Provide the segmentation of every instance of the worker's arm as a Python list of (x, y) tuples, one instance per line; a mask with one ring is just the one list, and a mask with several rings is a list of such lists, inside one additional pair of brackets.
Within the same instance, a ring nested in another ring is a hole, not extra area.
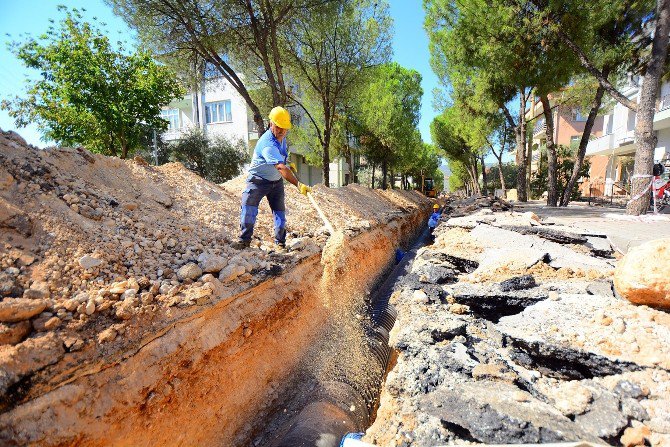
[(300, 182), (292, 171), (288, 166), (283, 163), (277, 163), (275, 166), (282, 176), (286, 180), (297, 187), (298, 187)]
[(288, 166), (283, 163), (277, 163), (275, 166), (282, 176), (285, 179), (289, 182), (294, 185), (299, 189), (301, 193), (306, 195), (307, 192), (311, 192), (311, 188), (308, 186), (300, 182), (293, 172)]

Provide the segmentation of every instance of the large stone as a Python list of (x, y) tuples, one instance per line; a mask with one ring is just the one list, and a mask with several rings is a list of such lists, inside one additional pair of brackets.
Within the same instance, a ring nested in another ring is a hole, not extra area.
[(630, 249), (626, 255), (619, 261), (614, 274), (614, 285), (616, 290), (620, 295), (633, 303), (659, 307), (670, 308), (670, 276), (667, 269), (670, 264), (670, 237), (651, 241)]
[(229, 282), (234, 280), (245, 273), (247, 268), (243, 267), (245, 266), (234, 264), (229, 265), (221, 271), (219, 276), (219, 280), (224, 283)]
[(5, 298), (0, 304), (0, 322), (17, 322), (30, 319), (32, 317), (40, 313), (46, 308), (47, 304), (46, 300), (39, 300), (23, 298)]
[(201, 276), (203, 272), (201, 268), (197, 264), (193, 263), (188, 263), (183, 266), (177, 271), (177, 276), (179, 280), (183, 281), (187, 279), (195, 280)]
[(63, 342), (52, 333), (42, 337), (29, 339), (15, 346), (10, 347), (6, 347), (0, 351), (0, 394), (4, 395), (10, 387), (23, 378), (47, 366), (58, 362), (64, 355), (64, 347)]
[(87, 255), (81, 257), (78, 261), (79, 265), (84, 269), (91, 269), (101, 265), (103, 261), (93, 256)]
[(0, 345), (4, 345), (8, 344), (13, 345), (19, 343), (29, 335), (32, 329), (30, 321), (23, 321), (13, 324), (9, 323), (5, 324), (0, 324)]
[(228, 263), (227, 258), (212, 254), (208, 253), (202, 253), (198, 258), (198, 263), (203, 272), (208, 273), (217, 273), (224, 269)]

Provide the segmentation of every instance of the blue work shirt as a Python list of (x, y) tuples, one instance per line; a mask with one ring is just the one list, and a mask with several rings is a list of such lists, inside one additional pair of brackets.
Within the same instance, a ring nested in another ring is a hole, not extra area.
[(434, 212), (430, 217), (428, 222), (428, 226), (431, 228), (435, 228), (437, 226), (439, 219), (441, 215), (439, 212)]
[(270, 181), (276, 181), (282, 178), (280, 172), (276, 169), (275, 165), (279, 163), (287, 164), (288, 155), (286, 138), (280, 143), (273, 134), (269, 128), (263, 134), (257, 142), (249, 169), (248, 170), (249, 174), (257, 176)]

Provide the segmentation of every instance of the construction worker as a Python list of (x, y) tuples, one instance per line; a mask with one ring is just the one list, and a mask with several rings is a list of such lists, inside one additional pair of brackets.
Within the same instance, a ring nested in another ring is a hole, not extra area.
[(269, 114), (270, 123), (268, 128), (257, 142), (249, 169), (249, 175), (242, 197), (240, 225), (241, 232), (239, 240), (232, 244), (233, 248), (242, 249), (249, 247), (253, 233), (258, 211), (258, 206), (263, 197), (267, 197), (274, 219), (274, 241), (278, 249), (283, 250), (285, 246), (286, 233), (285, 202), (283, 178), (299, 188), (300, 192), (305, 195), (311, 191), (310, 187), (300, 182), (288, 162), (288, 156), (286, 136), (291, 126), (290, 113), (282, 107), (274, 107)]
[(432, 235), (434, 230), (438, 224), (441, 214), (439, 211), (440, 206), (437, 203), (433, 205), (433, 212), (429, 218), (428, 223), (429, 231), (432, 237)]

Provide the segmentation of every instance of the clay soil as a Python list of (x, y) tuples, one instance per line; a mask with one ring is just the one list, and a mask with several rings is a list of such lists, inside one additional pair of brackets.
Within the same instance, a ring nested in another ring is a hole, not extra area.
[[(290, 373), (290, 366), (296, 362), (327, 314), (323, 312), (321, 251), (329, 238), (307, 198), (287, 184), (288, 254), (275, 251), (272, 242), (272, 217), (266, 202), (262, 202), (252, 249), (234, 251), (229, 243), (237, 237), (243, 175), (222, 185), (212, 184), (176, 163), (155, 167), (140, 159), (124, 160), (89, 153), (86, 149), (54, 148), (40, 151), (27, 145), (16, 133), (0, 133), (0, 281), (3, 305), (27, 303), (32, 310), (21, 309), (23, 320), (0, 323), (0, 334), (14, 334), (0, 344), (0, 366), (9, 373), (0, 379), (0, 438), (6, 443), (52, 445), (78, 442), (82, 445), (142, 445), (150, 439), (191, 444), (196, 440), (229, 439), (235, 431), (253, 429), (242, 424), (264, 401), (272, 380)], [(370, 190), (357, 184), (338, 189), (315, 187), (314, 196), (344, 240), (367, 239), (351, 259), (359, 269), (344, 269), (363, 294), (370, 278), (384, 270), (403, 231), (422, 221), (432, 202), (415, 192)], [(205, 422), (223, 421), (218, 428), (183, 427), (191, 415)], [(237, 408), (220, 404), (223, 395), (244, 406)], [(82, 421), (105, 421), (80, 432)], [(303, 340), (303, 344), (286, 345), (292, 339)], [(215, 370), (227, 362), (231, 367)], [(244, 368), (251, 363), (261, 369)]]

